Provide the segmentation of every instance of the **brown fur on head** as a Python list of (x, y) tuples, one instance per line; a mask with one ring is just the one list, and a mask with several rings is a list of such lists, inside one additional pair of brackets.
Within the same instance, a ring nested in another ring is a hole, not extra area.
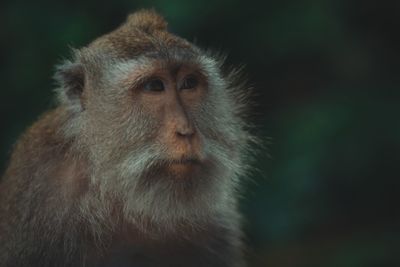
[(223, 77), (220, 68), (223, 63), (183, 39), (169, 33), (166, 28), (167, 24), (164, 19), (153, 11), (142, 10), (129, 16), (127, 21), (114, 31), (97, 39), (88, 46), (75, 52), (74, 59), (59, 67), (57, 77), (60, 84), (59, 92), (61, 103), (72, 115), (63, 130), (65, 136), (73, 139), (75, 146), (86, 153), (91, 165), (91, 186), (98, 189), (100, 199), (110, 199), (122, 204), (125, 217), (132, 220), (141, 216), (166, 226), (173, 225), (180, 221), (194, 222), (198, 220), (207, 220), (219, 212), (234, 212), (235, 200), (233, 196), (238, 180), (244, 169), (243, 156), (250, 138), (241, 114), (246, 103), (243, 92), (245, 88), (234, 87), (235, 72)]
[(129, 15), (127, 19), (126, 26), (128, 27), (132, 27), (141, 28), (143, 31), (148, 32), (153, 32), (157, 30), (162, 31), (166, 31), (167, 29), (167, 25), (168, 25), (164, 18), (157, 13), (153, 10), (141, 10), (136, 12)]
[(88, 46), (94, 48), (103, 50), (123, 58), (128, 58), (140, 55), (145, 51), (158, 50), (173, 48), (179, 48), (188, 49), (192, 46), (187, 41), (171, 34), (167, 30), (167, 23), (162, 16), (161, 16), (153, 10), (141, 10), (128, 16), (127, 21), (114, 31), (99, 38), (93, 42)]

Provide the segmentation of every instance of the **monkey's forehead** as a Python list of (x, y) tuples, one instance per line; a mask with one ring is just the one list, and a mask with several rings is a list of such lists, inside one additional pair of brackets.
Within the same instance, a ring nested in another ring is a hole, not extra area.
[(196, 72), (208, 80), (213, 76), (218, 75), (218, 63), (212, 59), (202, 55), (195, 56), (190, 54), (173, 52), (174, 53), (165, 58), (165, 53), (161, 54), (155, 53), (151, 53), (127, 60), (114, 61), (107, 67), (109, 76), (106, 79), (113, 81), (119, 81), (125, 78), (129, 79), (133, 77), (137, 78), (150, 76), (162, 73), (167, 73), (173, 76), (177, 74), (179, 71), (184, 70), (191, 72)]

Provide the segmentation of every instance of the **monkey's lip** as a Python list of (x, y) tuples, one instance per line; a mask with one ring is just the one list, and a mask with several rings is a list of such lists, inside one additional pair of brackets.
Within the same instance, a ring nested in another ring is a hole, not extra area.
[(176, 159), (168, 160), (167, 169), (177, 177), (187, 177), (187, 176), (196, 172), (199, 170), (201, 164), (200, 160), (192, 158), (185, 158), (181, 159)]

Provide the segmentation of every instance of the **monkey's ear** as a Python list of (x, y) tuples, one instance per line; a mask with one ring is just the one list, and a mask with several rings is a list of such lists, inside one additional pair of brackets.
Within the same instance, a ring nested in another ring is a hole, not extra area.
[(84, 90), (85, 84), (84, 69), (81, 63), (74, 63), (70, 61), (67, 61), (57, 67), (56, 72), (54, 78), (58, 84), (62, 100), (65, 98), (69, 101), (74, 102), (80, 101)]

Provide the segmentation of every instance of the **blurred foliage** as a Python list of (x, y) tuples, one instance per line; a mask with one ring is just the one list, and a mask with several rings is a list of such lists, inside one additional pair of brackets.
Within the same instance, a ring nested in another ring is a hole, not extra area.
[(172, 1), (116, 0), (111, 3), (91, 0), (81, 1), (37, 1), (5, 0), (0, 5), (1, 40), (0, 45), (0, 78), (2, 82), (0, 94), (0, 114), (2, 129), (0, 133), (0, 166), (3, 171), (12, 146), (20, 133), (45, 110), (52, 106), (52, 74), (56, 63), (69, 55), (70, 46), (81, 47), (96, 37), (114, 28), (123, 21), (128, 12), (145, 7), (154, 7), (168, 18), (172, 31), (190, 40), (195, 40), (198, 45), (228, 52), (230, 64), (245, 64), (249, 79), (255, 90), (258, 105), (255, 109), (254, 121), (259, 129), (257, 133), (265, 142), (267, 148), (258, 154), (257, 169), (247, 184), (242, 202), (247, 240), (250, 246), (249, 259), (253, 266), (291, 267), (296, 266), (352, 267), (365, 266), (400, 266), (400, 215), (399, 211), (400, 195), (400, 51), (400, 1), (323, 0), (243, 1), (234, 0)]

